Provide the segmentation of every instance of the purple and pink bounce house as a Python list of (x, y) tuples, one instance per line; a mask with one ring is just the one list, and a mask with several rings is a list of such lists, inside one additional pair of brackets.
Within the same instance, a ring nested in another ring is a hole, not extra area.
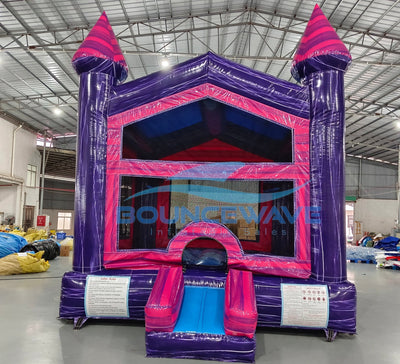
[(73, 271), (65, 274), (62, 281), (60, 318), (74, 320), (75, 328), (79, 328), (89, 319), (127, 319), (145, 321), (146, 355), (153, 357), (189, 358), (247, 362), (254, 362), (256, 349), (255, 332), (257, 327), (307, 328), (325, 330), (327, 340), (332, 341), (338, 333), (356, 333), (356, 291), (354, 285), (347, 281), (345, 245), (344, 204), (344, 73), (352, 58), (320, 9), (316, 6), (293, 61), (292, 74), (301, 86), (269, 76), (209, 53), (157, 73), (123, 84), (128, 69), (107, 17), (103, 14), (73, 57), (73, 64), (80, 77), (80, 94), (75, 233)]

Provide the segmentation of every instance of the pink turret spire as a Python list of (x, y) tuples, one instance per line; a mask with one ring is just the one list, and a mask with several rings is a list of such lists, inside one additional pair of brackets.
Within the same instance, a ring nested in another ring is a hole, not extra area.
[(88, 67), (88, 59), (96, 59), (97, 61), (93, 63), (94, 67), (98, 67), (99, 61), (103, 60), (112, 61), (119, 70), (117, 77), (119, 81), (123, 81), (126, 77), (128, 68), (126, 62), (119, 46), (117, 40), (109, 22), (105, 12), (103, 13), (82, 43), (81, 45), (72, 58), (73, 65), (78, 73), (87, 72), (90, 68), (90, 64)]
[(304, 33), (299, 47), (294, 57), (291, 70), (293, 77), (297, 80), (304, 78), (304, 76), (316, 70), (328, 68), (338, 68), (344, 70), (346, 69), (351, 60), (351, 56), (348, 50), (335, 31), (327, 19), (318, 5), (316, 4), (313, 11)]

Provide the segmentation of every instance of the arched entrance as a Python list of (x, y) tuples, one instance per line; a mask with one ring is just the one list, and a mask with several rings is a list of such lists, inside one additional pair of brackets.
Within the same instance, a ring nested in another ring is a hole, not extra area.
[(188, 243), (183, 250), (182, 255), (182, 265), (185, 270), (191, 268), (200, 269), (221, 270), (226, 271), (228, 266), (228, 259), (227, 252), (223, 245), (214, 239), (206, 238), (200, 237), (202, 238), (196, 238)]
[[(200, 249), (197, 255), (192, 253), (193, 263), (197, 259), (200, 267), (202, 258), (210, 263), (218, 267), (226, 263), (225, 270), (229, 265), (231, 260), (236, 260), (244, 255), (238, 239), (228, 228), (221, 224), (207, 221), (201, 221), (199, 222), (193, 222), (184, 227), (170, 242), (168, 248), (168, 253), (175, 255), (180, 254), (182, 257), (182, 263), (184, 263), (183, 259), (189, 258), (190, 252), (184, 248)], [(205, 263), (203, 267), (208, 266)]]

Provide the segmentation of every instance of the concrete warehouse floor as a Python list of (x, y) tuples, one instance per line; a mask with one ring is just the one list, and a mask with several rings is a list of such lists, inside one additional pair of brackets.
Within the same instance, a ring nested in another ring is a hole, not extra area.
[[(163, 364), (216, 363), (206, 361), (145, 358), (144, 322), (91, 320), (80, 330), (73, 330), (72, 321), (62, 321), (57, 319), (62, 274), (71, 269), (72, 257), (59, 257), (52, 261), (50, 269), (46, 273), (0, 277), (0, 363), (28, 364), (115, 364), (141, 363), (152, 364)], [(256, 363), (291, 364), (303, 364), (316, 363), (320, 364), (353, 363), (373, 364), (396, 363), (400, 362), (400, 347), (398, 341), (400, 334), (400, 271), (378, 269), (372, 264), (348, 263), (348, 279), (356, 284), (358, 296), (357, 317), (357, 335), (339, 334), (334, 342), (326, 342), (324, 332), (320, 331), (269, 329), (256, 330), (257, 346)]]

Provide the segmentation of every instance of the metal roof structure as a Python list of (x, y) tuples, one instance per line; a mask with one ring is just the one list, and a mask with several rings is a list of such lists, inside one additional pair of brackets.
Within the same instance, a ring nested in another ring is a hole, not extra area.
[[(279, 78), (295, 82), (290, 73), (291, 62), (316, 2), (307, 0), (279, 1), (207, 0), (152, 0), (3, 0), (0, 5), (0, 116), (42, 134), (51, 136), (56, 147), (64, 149), (73, 146), (77, 122), (79, 78), (71, 66), (72, 56), (102, 13), (106, 12), (129, 68), (128, 80), (136, 79), (159, 70), (166, 59), (173, 65), (210, 51), (244, 65)], [(346, 154), (384, 163), (398, 164), (400, 130), (400, 0), (320, 0), (318, 4), (351, 53), (354, 60), (345, 76), (346, 122)], [(56, 108), (61, 111), (60, 115), (55, 115)]]

